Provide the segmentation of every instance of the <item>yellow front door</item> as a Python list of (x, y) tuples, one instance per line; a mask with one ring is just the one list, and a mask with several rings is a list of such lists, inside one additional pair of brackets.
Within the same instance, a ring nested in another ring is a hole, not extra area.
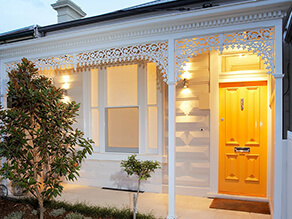
[(219, 193), (266, 197), (267, 167), (267, 87), (266, 82), (241, 82), (239, 83), (224, 83), (220, 84), (219, 93), (219, 144)]

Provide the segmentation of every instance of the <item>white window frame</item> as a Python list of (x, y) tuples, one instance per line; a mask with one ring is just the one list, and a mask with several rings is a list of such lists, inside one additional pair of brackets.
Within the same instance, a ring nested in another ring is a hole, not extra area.
[[(164, 84), (165, 83), (161, 82), (161, 87), (157, 88), (157, 105), (147, 105), (147, 62), (141, 62), (137, 63), (126, 63), (122, 65), (137, 65), (138, 79), (138, 97), (139, 119), (139, 144), (138, 151), (132, 152), (127, 150), (115, 151), (108, 151), (106, 148), (107, 139), (106, 122), (106, 108), (114, 108), (107, 106), (107, 67), (113, 67), (111, 66), (94, 67), (91, 69), (98, 69), (98, 98), (99, 120), (99, 143), (94, 145), (94, 152), (113, 154), (116, 153), (122, 154), (127, 153), (131, 153), (155, 155), (164, 155), (164, 113), (163, 104), (165, 96), (164, 93)], [(91, 110), (97, 107), (91, 107), (91, 82), (90, 84), (91, 77), (90, 71), (88, 72), (84, 72), (84, 98), (88, 100), (85, 103), (85, 108), (84, 112), (89, 112), (88, 115), (85, 115), (84, 122), (87, 127), (85, 133), (87, 133), (90, 138), (92, 138), (92, 119)], [(148, 110), (147, 112), (149, 106), (157, 106), (157, 129), (158, 131), (157, 148), (148, 148)], [(138, 107), (136, 106), (122, 106), (125, 107)], [(159, 76), (158, 69), (157, 71), (157, 79)], [(90, 75), (85, 77), (85, 74)]]

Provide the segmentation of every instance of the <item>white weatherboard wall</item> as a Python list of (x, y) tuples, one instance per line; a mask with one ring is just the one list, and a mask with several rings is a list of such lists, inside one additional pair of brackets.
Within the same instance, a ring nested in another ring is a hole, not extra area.
[[(209, 53), (205, 53), (192, 58), (188, 64), (188, 72), (190, 73), (189, 88), (183, 88), (182, 81), (178, 82), (177, 88), (176, 107), (176, 184), (177, 194), (182, 195), (207, 196), (206, 195), (209, 190), (209, 152), (210, 140), (209, 136), (210, 124), (209, 120), (210, 116), (209, 103)], [(182, 109), (184, 104), (188, 105), (191, 109), (189, 115), (185, 114)]]
[[(136, 177), (127, 177), (126, 173), (121, 169), (120, 164), (120, 160), (98, 160), (86, 159), (84, 163), (82, 163), (82, 167), (80, 173), (80, 178), (75, 183), (80, 185), (84, 185), (102, 187), (116, 188), (123, 189), (130, 189), (137, 190), (137, 181)], [(156, 169), (155, 174), (152, 175), (151, 179), (145, 182), (142, 182), (141, 187), (142, 190), (153, 192), (162, 192), (161, 171)], [(139, 156), (138, 159), (142, 159)]]

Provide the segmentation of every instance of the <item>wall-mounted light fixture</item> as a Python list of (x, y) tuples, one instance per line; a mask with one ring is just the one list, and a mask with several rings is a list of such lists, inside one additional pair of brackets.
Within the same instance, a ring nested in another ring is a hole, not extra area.
[(189, 84), (188, 86), (188, 81), (185, 77), (183, 80), (183, 86), (184, 88), (188, 88)]
[(63, 78), (62, 82), (63, 81), (61, 89), (62, 87), (63, 91), (63, 100), (64, 102), (68, 102), (69, 101), (69, 97), (67, 96), (68, 94), (68, 90), (70, 86), (69, 82), (70, 78), (70, 76), (69, 75), (65, 75), (61, 77)]
[(188, 88), (189, 87), (189, 83), (190, 73), (187, 71), (185, 71), (182, 75), (183, 82), (182, 80), (183, 84), (184, 89), (185, 88)]
[(63, 93), (63, 95), (67, 96), (68, 95), (69, 83), (68, 82), (64, 82), (62, 85)]

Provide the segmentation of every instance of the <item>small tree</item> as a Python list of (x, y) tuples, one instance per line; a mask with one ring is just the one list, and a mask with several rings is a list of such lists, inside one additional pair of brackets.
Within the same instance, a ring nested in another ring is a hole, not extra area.
[(151, 173), (156, 171), (156, 169), (161, 168), (159, 162), (155, 161), (145, 160), (147, 161), (140, 161), (136, 159), (136, 155), (130, 155), (127, 160), (122, 160), (121, 162), (121, 166), (127, 174), (128, 176), (135, 175), (138, 179), (138, 183), (136, 197), (134, 193), (133, 196), (133, 218), (136, 219), (137, 207), (137, 203), (138, 197), (140, 190), (141, 180), (146, 180), (151, 177)]
[(0, 157), (5, 157), (7, 161), (0, 170), (0, 175), (12, 181), (14, 185), (20, 186), (26, 194), (29, 192), (38, 200), (40, 211), (40, 218), (43, 218), (44, 210), (44, 200), (53, 198), (61, 194), (63, 188), (61, 184), (63, 178), (74, 181), (79, 176), (80, 164), (87, 153), (92, 154), (92, 140), (83, 138), (83, 134), (79, 129), (73, 130), (72, 126), (76, 121), (77, 112), (80, 106), (73, 101), (68, 103), (62, 102), (62, 89), (55, 87), (47, 77), (38, 75), (37, 71), (33, 63), (24, 58), (21, 63), (17, 65), (17, 69), (8, 72), (9, 79), (8, 86), (8, 96), (12, 98), (13, 102), (13, 108), (0, 111), (0, 132), (2, 139), (0, 146)]

